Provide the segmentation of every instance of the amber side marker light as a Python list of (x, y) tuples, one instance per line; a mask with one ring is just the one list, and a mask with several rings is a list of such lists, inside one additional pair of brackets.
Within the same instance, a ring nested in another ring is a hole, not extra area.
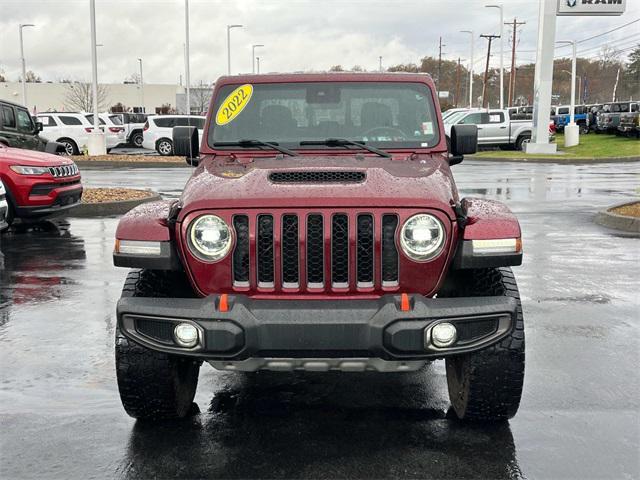
[(149, 256), (157, 256), (161, 254), (161, 243), (153, 241), (143, 241), (123, 240), (117, 239), (115, 242), (114, 252), (120, 254), (125, 254)]
[(401, 295), (401, 299), (400, 310), (404, 312), (407, 312), (411, 310), (410, 302), (408, 294), (404, 293), (402, 294)]
[(228, 295), (226, 294), (222, 294), (219, 299), (219, 311), (222, 312), (229, 312)]

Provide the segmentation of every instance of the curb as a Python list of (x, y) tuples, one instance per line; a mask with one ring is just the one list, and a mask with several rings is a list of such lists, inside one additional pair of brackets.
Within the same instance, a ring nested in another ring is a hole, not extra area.
[(612, 206), (598, 213), (595, 218), (595, 223), (613, 229), (624, 231), (626, 232), (640, 234), (640, 218), (621, 215), (611, 212), (611, 210), (620, 207), (637, 203), (640, 201), (638, 200), (631, 201)]
[(503, 162), (541, 163), (568, 164), (582, 164), (605, 163), (623, 163), (640, 162), (640, 157), (620, 157), (590, 158), (555, 157), (537, 157), (533, 158), (515, 157), (511, 158), (499, 157), (485, 157), (487, 156), (478, 157), (471, 155), (465, 157), (465, 159), (472, 160), (486, 161)]
[(75, 162), (79, 168), (93, 168), (91, 167), (100, 168), (193, 168), (184, 162), (157, 162), (152, 161), (148, 162), (138, 162), (116, 161), (86, 161), (80, 160)]
[(160, 195), (151, 191), (152, 195), (146, 198), (130, 200), (111, 202), (85, 204), (81, 204), (71, 209), (67, 215), (69, 217), (86, 218), (117, 215), (123, 215), (133, 208), (137, 206), (148, 202), (160, 200), (162, 199)]

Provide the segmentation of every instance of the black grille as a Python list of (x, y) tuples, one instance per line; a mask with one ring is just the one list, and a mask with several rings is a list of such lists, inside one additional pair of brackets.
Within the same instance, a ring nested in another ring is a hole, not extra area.
[(398, 224), (398, 217), (395, 215), (383, 215), (382, 222), (382, 281), (386, 284), (397, 284), (398, 280), (398, 253), (395, 241), (395, 235)]
[(324, 248), (323, 219), (322, 215), (316, 214), (308, 215), (307, 222), (307, 274), (308, 284), (315, 286), (322, 286), (324, 283)]
[(50, 174), (55, 177), (63, 177), (77, 175), (79, 172), (78, 168), (75, 163), (74, 164), (55, 167), (48, 167)]
[(478, 340), (494, 333), (498, 327), (498, 319), (487, 319), (487, 320), (468, 322), (456, 322), (456, 325), (459, 343), (464, 343)]
[(31, 189), (30, 195), (48, 195), (52, 191), (58, 188), (79, 184), (81, 182), (78, 180), (74, 180), (72, 181), (55, 183), (41, 184), (33, 186), (32, 191)]
[(241, 285), (248, 285), (249, 279), (249, 226), (248, 217), (245, 215), (238, 215), (233, 218), (234, 227), (236, 234), (236, 247), (233, 254), (233, 271), (234, 283)]
[(282, 279), (286, 286), (297, 285), (299, 281), (299, 246), (298, 219), (297, 215), (284, 215), (282, 221)]
[(141, 334), (163, 343), (173, 343), (173, 334), (172, 334), (174, 326), (172, 322), (157, 320), (139, 318), (135, 320), (136, 330)]
[(258, 220), (257, 257), (258, 267), (258, 280), (259, 284), (273, 284), (274, 280), (274, 261), (273, 238), (273, 217), (270, 215), (259, 215)]
[(347, 286), (349, 278), (349, 247), (348, 224), (348, 219), (347, 215), (341, 214), (335, 214), (332, 220), (332, 282), (334, 286)]
[(359, 183), (364, 181), (366, 177), (365, 172), (341, 171), (311, 171), (307, 172), (298, 171), (294, 172), (274, 172), (269, 175), (270, 181), (276, 183)]
[(357, 280), (358, 284), (373, 285), (374, 269), (374, 223), (372, 215), (367, 214), (357, 216)]

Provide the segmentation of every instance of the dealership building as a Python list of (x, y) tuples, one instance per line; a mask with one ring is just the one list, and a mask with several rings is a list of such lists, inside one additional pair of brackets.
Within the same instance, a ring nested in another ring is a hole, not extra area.
[[(143, 84), (144, 89), (140, 84), (131, 83), (121, 84), (100, 84), (100, 88), (104, 93), (104, 99), (101, 106), (101, 111), (110, 111), (114, 105), (120, 104), (124, 105), (128, 111), (144, 111), (148, 113), (159, 113), (160, 109), (169, 106), (181, 113), (185, 113), (186, 95), (184, 86), (176, 84)], [(78, 107), (73, 107), (68, 100), (70, 89), (74, 84), (64, 83), (27, 83), (27, 98), (29, 110), (33, 113), (52, 111), (77, 111)], [(200, 113), (206, 110), (212, 87), (192, 87), (190, 94), (192, 113)], [(0, 99), (22, 104), (22, 86), (20, 82), (0, 82)]]

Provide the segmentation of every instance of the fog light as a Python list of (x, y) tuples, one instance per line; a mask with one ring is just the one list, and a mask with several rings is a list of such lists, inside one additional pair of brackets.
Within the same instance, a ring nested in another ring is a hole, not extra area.
[(191, 324), (187, 323), (180, 323), (175, 327), (174, 332), (174, 337), (178, 344), (184, 347), (191, 347), (195, 346), (198, 342), (198, 329)]
[(457, 337), (457, 332), (456, 328), (453, 324), (445, 322), (444, 323), (440, 323), (434, 326), (431, 330), (432, 343), (437, 347), (448, 347), (452, 345), (456, 341)]

